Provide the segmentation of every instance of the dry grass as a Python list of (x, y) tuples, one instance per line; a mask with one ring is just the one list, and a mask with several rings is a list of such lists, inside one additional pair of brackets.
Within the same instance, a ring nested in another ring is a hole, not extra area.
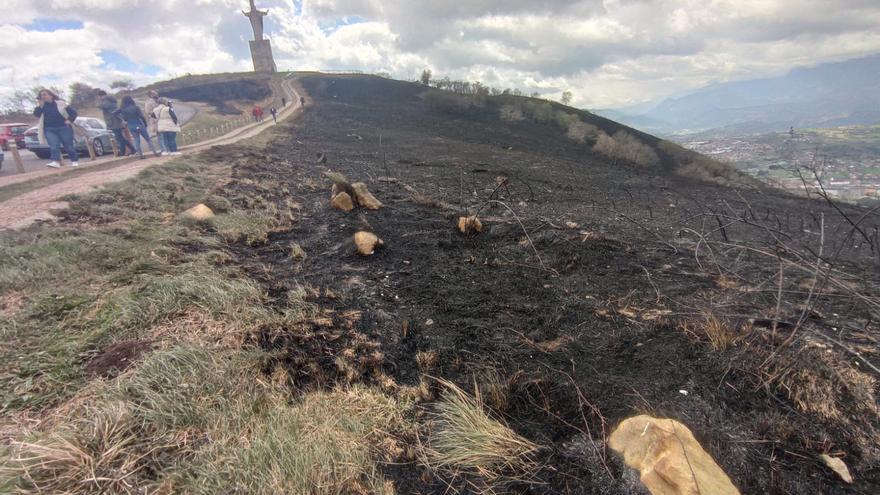
[(729, 321), (716, 315), (709, 311), (703, 311), (701, 317), (693, 320), (686, 320), (679, 322), (678, 326), (681, 331), (701, 341), (707, 342), (713, 350), (717, 352), (726, 350), (737, 343), (743, 336), (746, 332), (741, 332)]
[(491, 481), (505, 477), (528, 478), (536, 468), (533, 457), (539, 446), (519, 435), (499, 420), (493, 418), (486, 412), (481, 394), (469, 395), (451, 382), (440, 380), (445, 392), (432, 415), (426, 443), (423, 447), (422, 461), (432, 470), (452, 474), (467, 474), (479, 476)]
[(657, 145), (660, 152), (669, 157), (674, 163), (676, 174), (684, 177), (731, 186), (757, 186), (759, 182), (736, 169), (733, 165), (713, 159), (668, 141), (662, 141)]

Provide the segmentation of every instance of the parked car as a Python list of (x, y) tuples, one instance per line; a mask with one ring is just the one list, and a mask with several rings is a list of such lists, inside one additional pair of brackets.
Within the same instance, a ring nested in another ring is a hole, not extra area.
[(9, 150), (9, 146), (10, 142), (15, 141), (17, 145), (21, 150), (25, 149), (25, 138), (24, 134), (30, 125), (23, 123), (10, 123), (8, 124), (0, 124), (0, 149), (5, 150)]
[[(112, 146), (111, 139), (113, 135), (112, 131), (107, 130), (103, 121), (97, 118), (85, 117), (78, 117), (75, 122), (76, 145), (78, 153), (88, 156), (87, 139), (92, 142), (97, 157), (112, 152)], [(50, 149), (48, 144), (40, 144), (38, 134), (38, 129), (36, 126), (29, 129), (25, 132), (25, 144), (27, 149), (35, 154), (42, 159), (46, 159), (50, 158)]]

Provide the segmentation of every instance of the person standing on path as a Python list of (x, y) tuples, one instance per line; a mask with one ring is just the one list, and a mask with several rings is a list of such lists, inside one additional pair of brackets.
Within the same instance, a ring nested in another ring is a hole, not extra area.
[(125, 96), (122, 100), (122, 107), (114, 113), (127, 123), (125, 124), (133, 136), (134, 148), (142, 160), (144, 157), (141, 145), (141, 137), (145, 138), (151, 150), (157, 157), (161, 153), (157, 151), (147, 130), (147, 120), (141, 109), (135, 102), (131, 96)]
[(270, 112), (273, 118), (274, 123), (277, 124), (277, 110), (275, 107), (271, 107)]
[(38, 103), (33, 112), (34, 116), (39, 118), (38, 131), (39, 140), (41, 144), (48, 144), (50, 148), (50, 161), (46, 166), (50, 168), (59, 168), (61, 157), (61, 145), (70, 158), (72, 167), (78, 167), (78, 156), (74, 140), (72, 124), (77, 119), (77, 114), (74, 108), (69, 106), (53, 92), (47, 89), (41, 89), (38, 93)]
[(164, 154), (171, 155), (179, 155), (177, 144), (177, 135), (180, 131), (179, 120), (173, 109), (172, 103), (165, 98), (159, 98), (158, 105), (153, 112), (157, 120), (157, 127), (159, 135), (159, 139), (164, 143)]
[[(148, 93), (148, 97), (144, 104), (143, 115), (147, 117), (147, 129), (149, 136), (158, 138), (158, 125), (157, 120), (153, 116), (154, 109), (159, 105), (159, 93), (155, 90), (150, 90)], [(160, 149), (163, 152), (167, 151), (164, 147), (161, 139), (159, 139)]]
[(112, 131), (116, 140), (118, 147), (118, 156), (126, 156), (129, 149), (131, 154), (135, 154), (135, 149), (131, 142), (127, 139), (123, 130), (125, 127), (125, 122), (114, 113), (119, 108), (115, 97), (108, 95), (105, 91), (101, 91), (97, 94), (101, 97), (98, 106), (102, 111), (107, 129)]
[(285, 107), (286, 107), (287, 102), (286, 97), (283, 97), (281, 98), (282, 108)]

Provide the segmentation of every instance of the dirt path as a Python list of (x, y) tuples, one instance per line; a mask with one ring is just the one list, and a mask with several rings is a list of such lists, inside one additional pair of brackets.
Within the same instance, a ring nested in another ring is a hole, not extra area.
[[(53, 218), (51, 211), (64, 208), (66, 203), (58, 200), (66, 195), (88, 192), (94, 188), (125, 180), (134, 176), (146, 168), (172, 160), (175, 157), (153, 157), (142, 160), (128, 158), (119, 160), (119, 165), (109, 169), (75, 175), (67, 180), (16, 196), (0, 203), (0, 229), (16, 229), (26, 227), (34, 222)], [(274, 125), (269, 118), (264, 122), (247, 125), (218, 138), (181, 148), (184, 154), (199, 152), (214, 146), (230, 144), (252, 137)], [(286, 120), (300, 109), (300, 96), (293, 87), (290, 79), (286, 79), (280, 85), (291, 104), (280, 111), (278, 117), (279, 121)], [(27, 181), (66, 172), (71, 169), (62, 169), (62, 172), (55, 170), (28, 174)], [(0, 187), (25, 181), (17, 177), (10, 177), (8, 181), (0, 181)]]

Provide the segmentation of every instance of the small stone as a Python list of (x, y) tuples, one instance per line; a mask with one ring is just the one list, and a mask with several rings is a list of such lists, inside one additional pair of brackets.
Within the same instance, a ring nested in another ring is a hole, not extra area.
[(844, 482), (850, 484), (854, 482), (846, 464), (840, 459), (823, 454), (819, 456), (823, 463), (838, 475)]
[(354, 191), (357, 202), (359, 205), (371, 210), (379, 210), (383, 205), (379, 200), (375, 198), (369, 190), (366, 184), (361, 182), (351, 184), (351, 186)]
[(332, 198), (331, 203), (332, 206), (337, 209), (346, 212), (350, 212), (354, 209), (354, 205), (353, 201), (351, 197), (348, 193), (342, 192)]
[(429, 319), (425, 321), (425, 326), (432, 326), (434, 323), (433, 319)]
[(565, 223), (566, 227), (570, 228), (571, 229), (575, 229), (579, 228), (579, 225), (577, 223), (570, 221), (566, 221)]
[(482, 232), (482, 222), (475, 216), (470, 216), (468, 217), (460, 217), (458, 221), (458, 228), (460, 232), (467, 235)]
[(209, 207), (201, 203), (183, 212), (183, 216), (198, 221), (204, 221), (212, 218), (216, 215)]
[(358, 253), (363, 256), (370, 256), (375, 253), (376, 249), (384, 245), (383, 241), (374, 234), (370, 232), (361, 231), (354, 234), (354, 242)]

